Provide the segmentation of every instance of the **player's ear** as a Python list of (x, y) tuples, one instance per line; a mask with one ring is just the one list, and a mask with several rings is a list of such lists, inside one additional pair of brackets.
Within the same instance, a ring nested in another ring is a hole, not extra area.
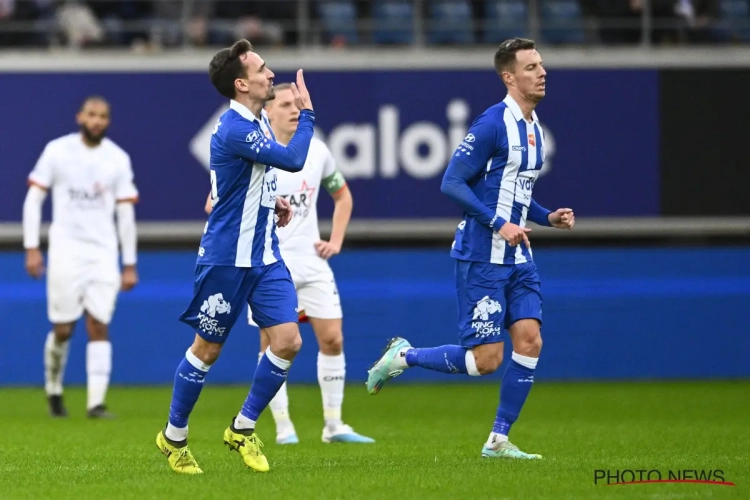
[(243, 79), (239, 78), (234, 80), (234, 84), (236, 91), (241, 93), (248, 92), (248, 87), (246, 83)]

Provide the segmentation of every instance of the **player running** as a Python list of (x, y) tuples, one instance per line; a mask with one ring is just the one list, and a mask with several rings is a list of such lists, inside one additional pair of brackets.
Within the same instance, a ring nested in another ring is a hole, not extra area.
[(503, 343), (509, 335), (514, 349), (502, 381), (500, 403), (492, 431), (482, 450), (482, 456), (494, 458), (541, 459), (541, 455), (525, 453), (509, 442), (508, 435), (530, 391), (542, 344), (540, 329), (542, 318), (542, 301), (539, 279), (527, 236), (526, 220), (562, 229), (571, 229), (574, 224), (574, 212), (566, 207), (552, 212), (539, 205), (532, 197), (532, 189), (544, 162), (545, 144), (541, 126), (534, 109), (545, 95), (546, 72), (534, 41), (516, 38), (501, 43), (494, 57), (495, 68), (508, 90), (504, 101), (489, 108), (475, 120), (466, 136), (455, 152), (444, 175), (441, 190), (464, 209), (464, 217), (457, 229), (450, 256), (456, 259), (455, 270), (460, 345), (448, 345), (432, 348), (414, 348), (403, 338), (392, 339), (381, 357), (368, 372), (367, 389), (372, 394), (377, 394), (388, 380), (415, 366), (446, 373), (460, 373), (475, 376), (491, 374), (498, 369), (503, 359)]
[[(29, 187), (23, 208), (23, 225), (26, 270), (33, 278), (40, 278), (44, 272), (44, 260), (39, 247), (42, 207), (48, 192), (52, 190), (52, 221), (49, 232), (48, 265), (46, 286), (48, 318), (54, 326), (47, 336), (44, 348), (45, 386), (50, 414), (54, 417), (68, 416), (63, 400), (63, 381), (70, 341), (76, 323), (85, 312), (88, 341), (86, 355), (87, 389), (87, 415), (91, 418), (112, 418), (105, 404), (112, 363), (112, 348), (108, 335), (108, 327), (114, 311), (119, 290), (131, 290), (138, 281), (136, 266), (137, 241), (134, 208), (138, 198), (129, 155), (105, 136), (110, 122), (110, 106), (104, 98), (93, 95), (84, 101), (76, 117), (80, 131), (49, 141), (28, 178)], [(122, 272), (118, 260), (118, 234), (122, 253)]]
[[(290, 202), (294, 215), (289, 225), (277, 231), (281, 254), (291, 273), (295, 285), (302, 321), (310, 321), (320, 347), (317, 362), (318, 379), (322, 394), (325, 425), (322, 434), (322, 442), (373, 443), (373, 439), (360, 435), (341, 420), (345, 381), (345, 360), (343, 350), (342, 311), (333, 273), (326, 260), (340, 252), (353, 206), (352, 197), (345, 180), (336, 167), (334, 158), (324, 142), (313, 137), (304, 169), (299, 173), (278, 172), (277, 192)], [(272, 129), (278, 143), (287, 145), (297, 128), (300, 113), (295, 104), (290, 84), (275, 85), (275, 99), (267, 103), (266, 107)], [(278, 444), (297, 444), (299, 440), (290, 417), (286, 382), (269, 404), (276, 426)], [(330, 241), (321, 241), (316, 207), (321, 184), (332, 197), (335, 205)], [(262, 331), (260, 357), (270, 344), (267, 334)], [(206, 212), (211, 213), (210, 195), (206, 205)], [(249, 324), (256, 326), (252, 319), (252, 311), (249, 307)]]
[(179, 319), (196, 329), (195, 340), (176, 370), (172, 399), (167, 426), (156, 436), (156, 444), (166, 457), (171, 468), (179, 473), (198, 474), (202, 472), (187, 445), (188, 418), (198, 399), (207, 373), (220, 354), (222, 347), (245, 303), (253, 305), (253, 319), (270, 338), (270, 346), (258, 364), (250, 391), (244, 404), (223, 435), (224, 443), (232, 450), (239, 452), (246, 466), (260, 472), (269, 471), (269, 464), (261, 449), (263, 445), (255, 432), (256, 421), (287, 378), (287, 372), (302, 343), (297, 322), (297, 299), (291, 276), (279, 253), (275, 217), (280, 228), (288, 224), (292, 215), (289, 202), (277, 196), (277, 169), (297, 172), (303, 168), (313, 134), (314, 114), (301, 69), (297, 74), (297, 84), (291, 86), (295, 105), (300, 111), (298, 129), (286, 147), (276, 143), (263, 107), (266, 101), (274, 99), (273, 73), (247, 40), (240, 40), (231, 47), (220, 50), (213, 58), (209, 67), (210, 79), (219, 93), (230, 100), (230, 109), (219, 118), (213, 132), (210, 148), (211, 201), (213, 209), (204, 230), (197, 258), (193, 300)]

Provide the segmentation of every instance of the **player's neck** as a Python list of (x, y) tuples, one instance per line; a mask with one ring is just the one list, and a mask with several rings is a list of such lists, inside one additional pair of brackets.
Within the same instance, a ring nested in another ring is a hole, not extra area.
[(81, 140), (85, 146), (92, 149), (97, 147), (100, 145), (101, 141), (97, 142), (95, 142), (87, 138), (85, 134), (81, 132), (79, 135)]
[(525, 98), (517, 92), (509, 91), (510, 94), (513, 99), (518, 105), (522, 112), (523, 116), (526, 121), (531, 122), (533, 118), (532, 114), (535, 108), (537, 103), (526, 98)]
[(258, 101), (242, 96), (236, 96), (235, 101), (244, 106), (256, 117), (260, 119), (262, 108), (263, 110), (264, 102), (262, 101)]

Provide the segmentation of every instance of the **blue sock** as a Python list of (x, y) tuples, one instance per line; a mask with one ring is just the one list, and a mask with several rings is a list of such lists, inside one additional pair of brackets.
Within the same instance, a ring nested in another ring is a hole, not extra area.
[[(240, 412), (240, 416), (250, 421), (253, 428), (255, 423), (262, 412), (268, 405), (286, 380), (291, 361), (282, 359), (274, 355), (269, 348), (262, 357), (256, 369), (250, 392)], [(245, 422), (236, 421), (235, 426)], [(242, 428), (246, 428), (243, 424)]]
[[(173, 393), (168, 420), (170, 425), (176, 428), (181, 429), (187, 428), (189, 416), (193, 409), (198, 399), (204, 384), (204, 379), (210, 366), (203, 363), (194, 355), (189, 350), (178, 366), (175, 375)], [(184, 434), (170, 439), (181, 440), (175, 438), (179, 437), (186, 438), (186, 430)]]
[[(507, 436), (510, 430), (511, 426), (517, 419), (531, 389), (534, 379), (534, 369), (526, 367), (518, 363), (515, 359), (511, 359), (504, 374), (501, 385), (500, 403), (493, 428), (493, 432)], [(516, 353), (512, 353), (514, 358), (520, 357)], [(531, 358), (522, 357), (528, 359), (535, 359)]]
[(467, 374), (466, 359), (466, 355), (467, 349), (457, 345), (445, 345), (440, 347), (428, 348), (412, 348), (407, 351), (405, 357), (406, 364), (411, 367), (416, 366), (439, 372), (454, 374)]

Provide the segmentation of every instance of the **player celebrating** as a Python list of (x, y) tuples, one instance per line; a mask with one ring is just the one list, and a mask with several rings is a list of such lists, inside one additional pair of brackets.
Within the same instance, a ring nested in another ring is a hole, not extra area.
[[(76, 117), (81, 132), (62, 136), (47, 144), (28, 179), (29, 187), (23, 208), (23, 225), (26, 270), (33, 278), (40, 278), (44, 271), (44, 262), (39, 246), (42, 207), (48, 191), (52, 189), (53, 209), (49, 237), (47, 291), (48, 317), (54, 328), (48, 333), (44, 349), (45, 384), (50, 414), (55, 417), (67, 417), (67, 411), (63, 403), (63, 379), (71, 337), (75, 324), (85, 312), (89, 340), (86, 353), (87, 391), (87, 413), (90, 418), (112, 417), (105, 404), (112, 363), (112, 347), (108, 337), (108, 325), (112, 317), (119, 289), (130, 290), (137, 284), (136, 257), (137, 239), (133, 204), (138, 201), (138, 193), (134, 184), (129, 155), (105, 136), (110, 122), (110, 106), (103, 97), (93, 96), (84, 101)], [(122, 273), (118, 263), (118, 234), (122, 252)], [(116, 211), (117, 227), (113, 220)]]
[(265, 102), (274, 98), (273, 73), (246, 39), (216, 53), (209, 66), (210, 79), (219, 93), (230, 100), (230, 109), (217, 120), (210, 146), (210, 165), (212, 210), (205, 228), (198, 254), (194, 287), (194, 299), (179, 319), (196, 329), (195, 340), (176, 370), (167, 428), (157, 434), (156, 443), (175, 472), (194, 474), (203, 473), (187, 446), (188, 418), (198, 399), (207, 373), (219, 354), (245, 302), (253, 305), (253, 319), (270, 338), (270, 346), (258, 364), (250, 392), (239, 413), (224, 432), (224, 443), (240, 454), (246, 466), (260, 472), (269, 471), (269, 464), (261, 449), (263, 445), (255, 432), (256, 421), (286, 379), (288, 371), (301, 343), (297, 320), (297, 301), (293, 282), (279, 252), (274, 214), (279, 215), (278, 225), (283, 228), (292, 216), (289, 202), (276, 196), (277, 182), (275, 168), (297, 172), (303, 168), (313, 134), (314, 114), (301, 69), (297, 75), (297, 83), (291, 87), (296, 108), (300, 109), (298, 129), (286, 147), (276, 143), (263, 107)]
[[(310, 321), (318, 341), (318, 379), (322, 394), (325, 424), (322, 436), (323, 442), (373, 443), (373, 439), (360, 435), (341, 421), (341, 409), (344, 395), (345, 365), (343, 350), (342, 311), (333, 273), (326, 260), (340, 252), (353, 204), (351, 194), (342, 175), (336, 168), (332, 154), (324, 142), (313, 137), (305, 167), (300, 173), (278, 172), (277, 192), (290, 201), (294, 214), (291, 223), (277, 232), (281, 254), (292, 275), (303, 320)], [(288, 144), (297, 127), (300, 113), (295, 104), (290, 84), (275, 85), (275, 99), (267, 103), (266, 107), (273, 132), (279, 144)], [(285, 382), (270, 404), (277, 431), (277, 444), (294, 444), (299, 442), (290, 414)], [(330, 241), (321, 241), (316, 206), (321, 183), (334, 200), (335, 207)], [(264, 331), (261, 335), (261, 359), (270, 342)], [(206, 205), (206, 212), (211, 213), (210, 195)], [(249, 323), (253, 326), (252, 311), (249, 307)]]
[(450, 256), (456, 259), (455, 267), (460, 345), (449, 345), (433, 348), (414, 348), (403, 338), (392, 339), (381, 357), (368, 372), (367, 389), (372, 394), (378, 393), (386, 381), (415, 366), (446, 373), (460, 373), (476, 376), (493, 373), (501, 365), (503, 358), (503, 343), (508, 333), (513, 346), (513, 353), (502, 380), (500, 402), (493, 428), (482, 450), (482, 457), (502, 457), (524, 459), (540, 459), (540, 455), (522, 452), (508, 441), (509, 429), (517, 419), (534, 381), (534, 374), (542, 344), (540, 329), (542, 300), (539, 279), (527, 236), (526, 220), (562, 229), (571, 229), (574, 224), (573, 210), (565, 208), (552, 212), (540, 206), (532, 197), (532, 188), (543, 165), (545, 154), (544, 136), (534, 109), (545, 95), (546, 72), (533, 41), (515, 38), (502, 43), (494, 56), (495, 69), (508, 89), (504, 101), (489, 108), (475, 120), (464, 140), (458, 147), (444, 175), (441, 190), (464, 209), (464, 218), (457, 229)]

